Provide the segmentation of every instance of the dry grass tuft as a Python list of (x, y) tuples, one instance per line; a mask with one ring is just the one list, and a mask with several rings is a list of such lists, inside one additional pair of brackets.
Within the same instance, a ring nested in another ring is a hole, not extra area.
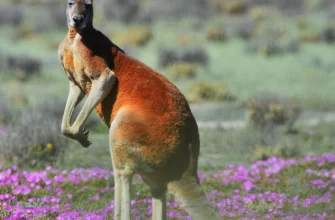
[(227, 102), (235, 101), (236, 97), (232, 95), (224, 85), (220, 84), (215, 84), (207, 82), (196, 82), (191, 88), (189, 93), (187, 97), (190, 102), (213, 102), (213, 101), (218, 102), (222, 102), (229, 101)]
[(180, 62), (169, 65), (167, 68), (167, 71), (169, 75), (172, 79), (190, 79), (195, 78), (197, 68), (195, 64), (184, 62)]
[(152, 31), (150, 27), (145, 25), (138, 25), (131, 27), (125, 31), (115, 33), (113, 36), (113, 41), (117, 44), (121, 46), (133, 46), (138, 47), (146, 45), (152, 38), (153, 36)]

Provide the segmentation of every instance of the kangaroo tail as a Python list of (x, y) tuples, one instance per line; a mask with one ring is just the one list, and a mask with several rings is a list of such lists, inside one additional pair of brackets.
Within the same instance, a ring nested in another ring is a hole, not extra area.
[(181, 180), (170, 182), (168, 185), (168, 190), (174, 195), (176, 200), (181, 207), (188, 212), (188, 214), (192, 216), (194, 220), (216, 220), (223, 219), (218, 217), (217, 213), (215, 210), (206, 199), (204, 194), (201, 189), (199, 184), (198, 177), (196, 176), (185, 174)]

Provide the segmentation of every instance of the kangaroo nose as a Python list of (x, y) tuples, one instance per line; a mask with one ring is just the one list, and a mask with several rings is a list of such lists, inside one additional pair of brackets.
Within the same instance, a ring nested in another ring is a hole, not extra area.
[(84, 19), (83, 15), (74, 15), (72, 18), (75, 24), (77, 25), (81, 24), (84, 20)]

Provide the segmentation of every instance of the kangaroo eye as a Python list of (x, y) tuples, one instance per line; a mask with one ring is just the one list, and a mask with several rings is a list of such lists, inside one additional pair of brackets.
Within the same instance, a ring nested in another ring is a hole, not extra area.
[(73, 6), (74, 4), (74, 2), (69, 2), (68, 4), (69, 6)]

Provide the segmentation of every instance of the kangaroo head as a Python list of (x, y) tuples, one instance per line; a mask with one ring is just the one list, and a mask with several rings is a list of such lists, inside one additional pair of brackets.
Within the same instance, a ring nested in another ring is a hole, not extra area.
[(79, 30), (84, 29), (87, 27), (91, 27), (93, 22), (93, 0), (68, 0), (67, 8), (66, 13), (67, 11), (67, 18), (68, 26)]

